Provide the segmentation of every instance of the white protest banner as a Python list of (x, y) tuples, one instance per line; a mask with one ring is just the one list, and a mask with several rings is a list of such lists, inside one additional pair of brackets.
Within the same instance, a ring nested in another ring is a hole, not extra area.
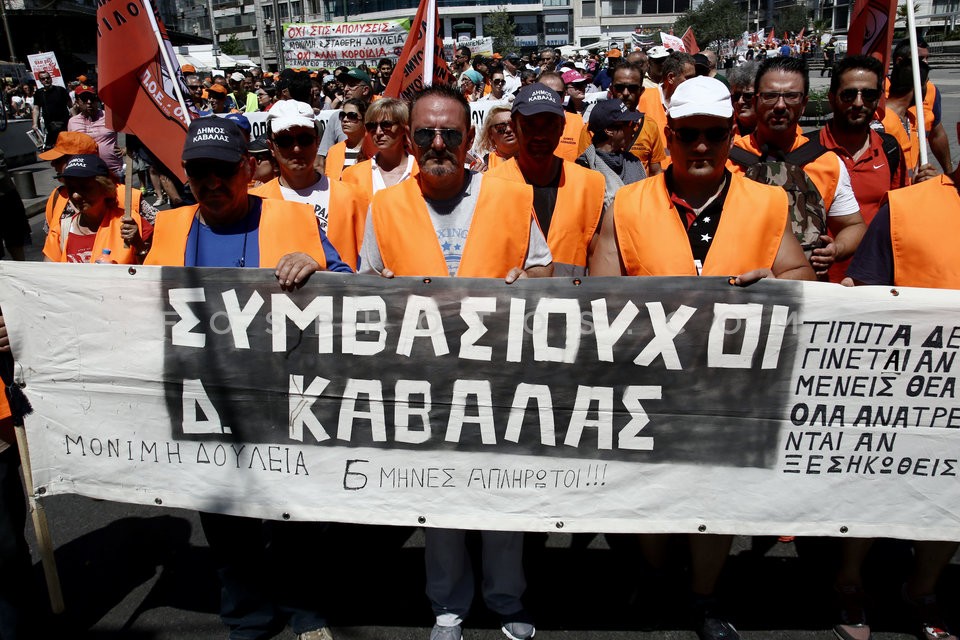
[(686, 52), (686, 49), (681, 38), (660, 31), (660, 36), (663, 46), (676, 51)]
[(395, 62), (402, 52), (410, 27), (410, 19), (326, 23), (287, 23), (283, 25), (283, 55), (286, 66), (295, 68), (304, 67), (313, 70), (324, 68), (331, 70), (338, 66), (356, 67), (362, 63), (374, 69), (381, 58), (389, 58)]
[(32, 75), (38, 86), (42, 86), (39, 80), (39, 74), (43, 71), (49, 72), (51, 76), (53, 83), (62, 87), (66, 87), (56, 56), (54, 52), (42, 52), (35, 54), (28, 54), (27, 57), (31, 70)]
[(735, 288), (724, 278), (556, 278), (516, 282), (444, 278), (382, 278), (319, 273), (297, 291), (282, 292), (269, 269), (195, 269), (2, 262), (0, 266), (0, 297), (21, 382), (37, 413), (27, 418), (35, 485), (42, 494), (80, 493), (91, 497), (266, 517), (483, 529), (820, 535), (960, 540), (960, 408), (955, 395), (960, 347), (960, 292), (771, 281)]
[(480, 37), (476, 38), (463, 40), (459, 43), (459, 46), (465, 46), (469, 48), (472, 56), (481, 55), (488, 58), (493, 56), (493, 38), (489, 37)]

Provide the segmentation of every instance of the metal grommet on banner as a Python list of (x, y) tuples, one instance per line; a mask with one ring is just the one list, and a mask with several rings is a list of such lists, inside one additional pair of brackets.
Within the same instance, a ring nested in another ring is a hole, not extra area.
[(44, 495), (46, 492), (47, 491), (45, 487), (41, 487), (37, 489), (37, 493), (40, 495)]
[(158, 505), (162, 505), (163, 503), (162, 499), (158, 497), (159, 498), (155, 498), (154, 502)]
[(891, 289), (890, 291), (891, 295), (895, 296), (899, 296), (899, 291), (896, 289)]
[(426, 277), (428, 278), (423, 278), (423, 283), (425, 284), (429, 284), (432, 282), (432, 278)]
[(128, 268), (128, 274), (131, 275), (135, 275), (137, 272), (136, 268), (132, 266)]
[(555, 525), (557, 529), (561, 529), (564, 527), (564, 523), (562, 521), (558, 521)]
[(283, 520), (290, 520), (291, 517), (289, 513), (283, 513), (282, 516)]
[(729, 277), (728, 278), (728, 284), (731, 286), (736, 286), (737, 278), (736, 276), (731, 276)]
[(848, 527), (846, 526), (841, 526), (839, 530), (840, 532), (840, 533), (844, 534), (848, 533)]
[(707, 526), (704, 524), (700, 524), (698, 527), (698, 531), (702, 533), (706, 532), (707, 530)]
[(582, 280), (578, 278), (577, 278), (572, 281), (572, 282), (574, 286), (579, 286), (582, 284)]
[(417, 519), (418, 523), (422, 525), (426, 523), (426, 518), (423, 516), (419, 516)]

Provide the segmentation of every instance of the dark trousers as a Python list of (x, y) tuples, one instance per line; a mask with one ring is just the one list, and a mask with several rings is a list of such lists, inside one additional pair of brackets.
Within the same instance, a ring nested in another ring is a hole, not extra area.
[(27, 606), (32, 589), (31, 567), (32, 563), (29, 550), (24, 535), (26, 512), (25, 496), (19, 473), (20, 463), (17, 447), (13, 446), (0, 453), (0, 640), (21, 640), (27, 637)]

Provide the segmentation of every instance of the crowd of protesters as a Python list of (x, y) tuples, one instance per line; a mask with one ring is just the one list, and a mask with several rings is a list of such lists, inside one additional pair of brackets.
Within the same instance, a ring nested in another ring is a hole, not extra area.
[[(199, 117), (191, 124), (183, 151), (186, 186), (144, 148), (142, 157), (155, 173), (153, 206), (136, 189), (131, 217), (122, 212), (124, 190), (111, 148), (90, 130), (67, 126), (44, 153), (64, 183), (48, 200), (44, 257), (50, 261), (273, 268), (281, 287), (299, 286), (315, 271), (356, 272), (384, 276), (467, 276), (505, 279), (560, 276), (724, 275), (744, 286), (762, 277), (960, 289), (960, 276), (949, 240), (960, 227), (960, 202), (948, 149), (933, 147), (943, 172), (919, 163), (913, 130), (925, 125), (935, 145), (940, 121), (938, 92), (929, 79), (925, 44), (919, 50), (924, 96), (913, 96), (910, 47), (897, 46), (889, 73), (872, 57), (846, 56), (832, 67), (829, 98), (835, 117), (820, 131), (803, 133), (799, 124), (809, 95), (809, 71), (802, 52), (785, 48), (721, 66), (714, 51), (690, 55), (660, 46), (634, 51), (579, 52), (566, 58), (551, 48), (530, 56), (508, 51), (486, 58), (460, 46), (452, 63), (454, 85), (422, 90), (410, 104), (383, 96), (395, 68), (386, 58), (373, 68), (293, 69), (274, 74), (255, 69), (208, 77), (184, 66), (186, 96)], [(247, 518), (205, 512), (200, 517), (222, 581), (221, 615), (233, 638), (267, 638), (285, 621), (304, 640), (328, 640), (333, 637), (316, 602), (262, 586), (267, 549), (313, 533)], [(459, 640), (474, 596), (474, 577), (462, 530), (426, 530), (426, 591), (436, 617), (430, 640)], [(525, 589), (522, 533), (485, 531), (482, 535), (482, 596), (511, 640), (532, 639), (536, 627), (522, 600)], [(718, 583), (732, 541), (729, 536), (691, 535), (689, 601), (693, 629), (704, 640), (734, 640), (740, 637), (721, 604)], [(915, 613), (922, 640), (954, 640), (936, 600), (937, 580), (958, 546), (948, 542), (915, 542), (916, 565), (903, 587), (903, 600)], [(871, 633), (861, 567), (871, 540), (846, 540), (835, 578), (838, 639), (869, 640)], [(0, 638), (17, 638), (15, 573), (22, 568), (23, 513), (6, 499), (2, 535), (18, 542), (0, 565), (13, 568), (0, 574)], [(659, 571), (667, 571), (666, 536), (641, 536), (645, 559)], [(88, 125), (98, 117), (95, 89), (83, 82), (72, 92)], [(17, 484), (15, 446), (0, 447), (0, 483)], [(753, 167), (770, 163), (790, 168), (790, 185)], [(250, 113), (267, 111), (265, 136), (251, 138)], [(471, 108), (489, 101), (482, 126), (472, 127)], [(317, 115), (338, 109), (321, 134)], [(0, 352), (11, 349), (0, 317)], [(913, 104), (930, 104), (920, 123)], [(930, 217), (919, 222), (908, 220), (907, 210)], [(214, 126), (218, 136), (200, 135), (200, 128)], [(270, 229), (251, 242), (250, 229)]]

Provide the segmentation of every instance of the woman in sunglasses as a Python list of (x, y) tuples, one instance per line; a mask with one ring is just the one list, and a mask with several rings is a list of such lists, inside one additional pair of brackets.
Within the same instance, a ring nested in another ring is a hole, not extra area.
[(365, 159), (363, 155), (363, 146), (365, 135), (364, 119), (368, 104), (362, 100), (358, 99), (351, 99), (344, 102), (339, 118), (343, 132), (346, 136), (346, 140), (339, 142), (330, 148), (325, 161), (324, 170), (329, 179), (334, 181), (339, 180), (344, 168), (352, 166)]
[(369, 199), (378, 191), (403, 181), (417, 173), (417, 166), (414, 158), (408, 151), (407, 141), (409, 114), (407, 106), (403, 101), (391, 98), (382, 98), (369, 106), (365, 115), (365, 127), (369, 141), (376, 147), (377, 152), (371, 159), (359, 162), (353, 166), (345, 168), (341, 176), (341, 181), (355, 184), (365, 191)]
[(485, 118), (476, 148), (482, 162), (475, 166), (475, 170), (483, 172), (498, 166), (516, 155), (519, 149), (519, 142), (511, 123), (511, 107), (502, 105), (491, 108)]

